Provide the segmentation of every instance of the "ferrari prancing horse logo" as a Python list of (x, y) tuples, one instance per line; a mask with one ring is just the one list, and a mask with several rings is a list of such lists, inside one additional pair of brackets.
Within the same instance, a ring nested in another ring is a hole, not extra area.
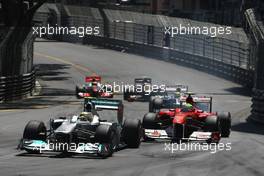
[(160, 137), (161, 135), (159, 131), (155, 130), (150, 134), (154, 137)]

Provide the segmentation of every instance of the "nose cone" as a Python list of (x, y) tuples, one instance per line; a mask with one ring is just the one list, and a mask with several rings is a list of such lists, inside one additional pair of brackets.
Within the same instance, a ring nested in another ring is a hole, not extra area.
[(178, 116), (175, 116), (173, 120), (173, 124), (185, 124), (186, 120), (185, 121), (185, 116), (181, 115), (176, 115)]

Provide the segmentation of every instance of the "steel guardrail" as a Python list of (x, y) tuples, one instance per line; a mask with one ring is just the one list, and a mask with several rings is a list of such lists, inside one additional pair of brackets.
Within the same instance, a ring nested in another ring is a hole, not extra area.
[(35, 74), (35, 70), (34, 70), (30, 73), (29, 73), (21, 75), (10, 76), (4, 77), (0, 77), (0, 101), (3, 102), (17, 99), (21, 99), (22, 97), (32, 93), (33, 90), (35, 86), (35, 81), (36, 79)]

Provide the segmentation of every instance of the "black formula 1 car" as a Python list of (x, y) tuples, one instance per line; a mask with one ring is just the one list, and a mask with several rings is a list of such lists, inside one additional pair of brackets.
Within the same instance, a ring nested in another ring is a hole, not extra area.
[[(93, 154), (104, 158), (107, 157), (112, 156), (113, 152), (119, 149), (126, 147), (136, 148), (139, 147), (140, 143), (142, 129), (141, 128), (141, 121), (137, 119), (126, 119), (122, 125), (123, 104), (120, 100), (99, 99), (85, 98), (84, 111), (79, 115), (75, 115), (70, 118), (62, 117), (50, 120), (49, 130), (48, 130), (43, 122), (34, 120), (28, 122), (24, 130), (23, 137), (19, 145), (19, 149), (25, 150), (29, 153), (39, 154), (45, 152), (61, 152), (69, 154)], [(100, 118), (96, 110), (103, 110), (101, 109), (112, 110), (116, 110), (118, 113), (118, 122), (109, 122)]]
[(123, 99), (131, 102), (134, 101), (149, 101), (149, 99), (151, 95), (152, 79), (150, 78), (144, 77), (142, 78), (135, 78), (134, 83), (134, 85), (130, 86), (129, 87), (124, 89)]

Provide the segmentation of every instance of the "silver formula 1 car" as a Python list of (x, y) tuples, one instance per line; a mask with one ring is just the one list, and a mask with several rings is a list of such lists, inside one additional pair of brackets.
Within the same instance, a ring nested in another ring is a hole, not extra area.
[[(126, 147), (136, 148), (140, 146), (141, 130), (141, 121), (137, 119), (126, 119), (122, 125), (123, 109), (122, 101), (118, 100), (101, 99), (85, 98), (84, 111), (79, 115), (75, 115), (70, 118), (63, 117), (50, 120), (49, 130), (48, 130), (43, 122), (34, 120), (33, 121), (29, 121), (24, 130), (23, 137), (19, 145), (19, 149), (27, 151), (29, 153), (39, 154), (45, 152), (61, 152), (69, 154), (93, 154), (102, 157), (107, 157), (112, 156), (113, 152), (119, 149)], [(102, 109), (111, 110), (116, 110), (118, 115), (118, 122), (107, 122), (106, 120), (102, 120), (97, 112), (99, 110), (104, 110)]]

